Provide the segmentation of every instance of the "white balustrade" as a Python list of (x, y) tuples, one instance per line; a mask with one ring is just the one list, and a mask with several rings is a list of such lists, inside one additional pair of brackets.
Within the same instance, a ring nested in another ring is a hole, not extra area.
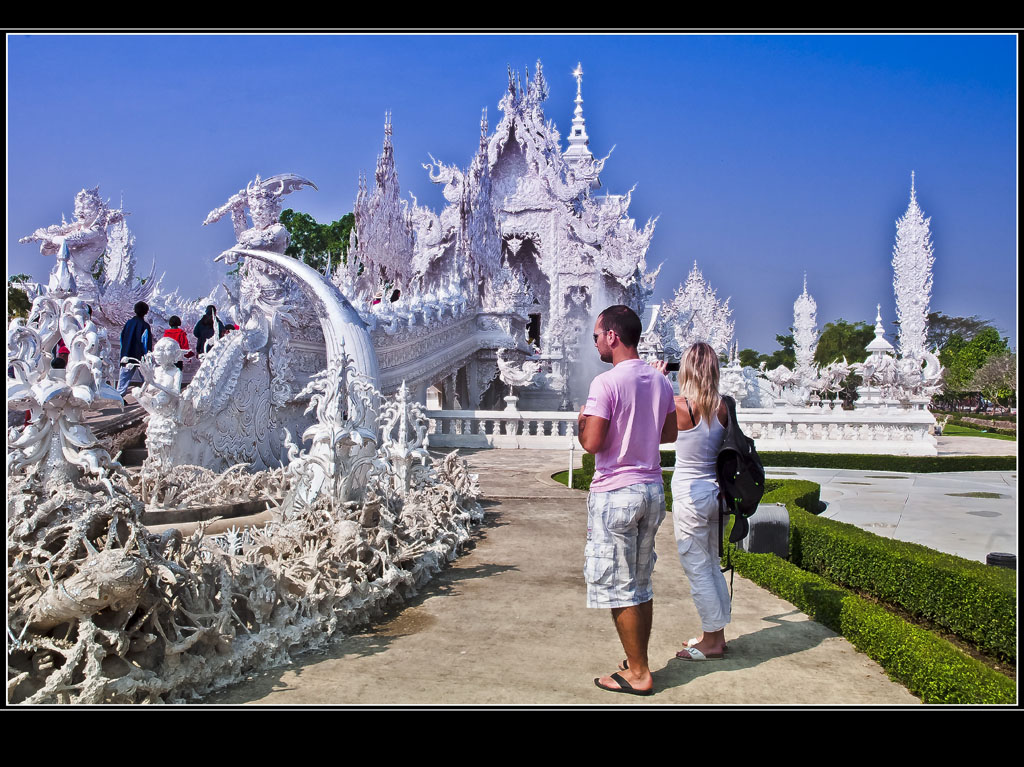
[(428, 438), (430, 447), (476, 447), (554, 449), (563, 450), (567, 448), (570, 438), (576, 435), (577, 423), (577, 414), (573, 412), (557, 411), (453, 410), (427, 410), (426, 414), (431, 423)]
[[(909, 455), (937, 455), (937, 442), (928, 430), (936, 424), (928, 410), (906, 409), (898, 407), (848, 411), (823, 406), (791, 409), (742, 409), (737, 413), (743, 433), (754, 439), (758, 451), (775, 451)], [(564, 450), (576, 432), (577, 413), (561, 411), (448, 410), (429, 410), (425, 413), (430, 420), (429, 443), (431, 447), (524, 448)], [(672, 449), (672, 445), (664, 445), (662, 449)]]

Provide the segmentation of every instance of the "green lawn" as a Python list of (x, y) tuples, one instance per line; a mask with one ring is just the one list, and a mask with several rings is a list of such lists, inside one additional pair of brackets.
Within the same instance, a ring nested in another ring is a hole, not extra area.
[(1007, 435), (989, 433), (982, 430), (953, 425), (946, 425), (942, 431), (942, 436), (961, 436), (980, 437), (1003, 440), (1015, 441), (1015, 437)]

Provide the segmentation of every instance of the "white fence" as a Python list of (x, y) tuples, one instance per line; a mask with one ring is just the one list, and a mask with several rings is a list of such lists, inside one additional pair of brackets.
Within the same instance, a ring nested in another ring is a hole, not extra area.
[[(833, 453), (861, 453), (903, 455), (937, 455), (936, 440), (929, 432), (936, 422), (928, 411), (893, 408), (846, 411), (826, 408), (795, 408), (788, 410), (740, 410), (737, 415), (744, 433), (755, 440), (758, 450)], [(433, 447), (568, 449), (576, 434), (577, 414), (573, 412), (534, 411), (429, 410), (425, 412), (430, 421), (429, 444)], [(672, 449), (672, 445), (665, 445), (662, 449)]]
[(577, 414), (572, 412), (552, 411), (426, 410), (426, 415), (430, 420), (429, 441), (430, 447), (448, 447), (568, 449), (575, 439), (577, 424)]

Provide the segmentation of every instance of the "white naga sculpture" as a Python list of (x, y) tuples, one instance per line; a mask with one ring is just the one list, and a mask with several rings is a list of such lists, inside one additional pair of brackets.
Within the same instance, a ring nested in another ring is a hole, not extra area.
[[(307, 388), (319, 420), (304, 436), (312, 443), (307, 453), (292, 444), (288, 468), (241, 475), (236, 469), (219, 474), (198, 466), (175, 466), (164, 479), (161, 497), (207, 505), (252, 500), (254, 491), (284, 498), (268, 526), (205, 537), (205, 522), (190, 536), (173, 529), (155, 535), (142, 523), (149, 466), (133, 477), (111, 461), (81, 420), (84, 409), (120, 398), (98, 379), (100, 336), (81, 298), (37, 297), (31, 317), (8, 326), (8, 361), (15, 383), (9, 388), (9, 408), (32, 407), (32, 423), (10, 435), (8, 454), (8, 701), (14, 703), (184, 702), (231, 683), (253, 671), (288, 662), (294, 652), (324, 645), (337, 630), (367, 622), (396, 599), (406, 599), (469, 540), (472, 523), (482, 520), (477, 481), (453, 453), (432, 467), (425, 450), (427, 423), (421, 409), (406, 396), (383, 404), (369, 381), (377, 376), (372, 347), (354, 312), (324, 279), (309, 267), (279, 254), (243, 249), (238, 255), (289, 274), (320, 318), (329, 360), (328, 370)], [(164, 448), (157, 426), (171, 426), (178, 375), (173, 363), (180, 353), (164, 338), (140, 364), (146, 381), (136, 394), (151, 414), (151, 459)], [(65, 380), (50, 366), (52, 344), (61, 333), (72, 349)], [(89, 485), (79, 467), (101, 480)]]
[[(215, 222), (230, 213), (238, 243), (216, 258), (230, 264), (244, 257), (237, 297), (240, 329), (225, 336), (207, 354), (182, 398), (182, 424), (174, 451), (175, 463), (201, 465), (220, 470), (241, 461), (260, 469), (280, 465), (286, 453), (283, 428), (300, 434), (309, 422), (295, 396), (310, 375), (323, 369), (325, 363), (323, 333), (300, 284), (285, 277), (293, 266), (309, 267), (283, 255), (290, 237), (279, 221), (282, 196), (313, 183), (290, 173), (262, 180), (258, 177), (207, 216), (204, 225)], [(247, 225), (245, 208), (252, 214), (252, 226)]]

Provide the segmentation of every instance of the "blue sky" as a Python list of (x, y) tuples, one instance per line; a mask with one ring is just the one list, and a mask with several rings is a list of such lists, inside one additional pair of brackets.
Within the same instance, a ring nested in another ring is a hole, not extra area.
[(508, 65), (521, 69), (541, 59), (551, 90), (545, 113), (565, 137), (572, 117), (575, 62), (582, 61), (584, 110), (593, 153), (601, 157), (616, 145), (602, 177), (604, 189), (619, 194), (636, 185), (631, 212), (638, 224), (660, 215), (647, 262), (664, 263), (655, 299), (668, 298), (695, 261), (721, 298), (730, 297), (739, 345), (769, 353), (792, 322), (792, 306), (806, 272), (820, 324), (837, 319), (872, 321), (879, 301), (887, 324), (895, 318), (891, 265), (896, 220), (907, 207), (911, 169), (916, 172), (919, 203), (931, 219), (936, 258), (932, 310), (992, 319), (1016, 347), (1017, 120), (1017, 38), (1009, 35), (854, 35), (559, 36), (499, 35), (234, 36), (210, 35), (8, 36), (8, 273), (26, 272), (44, 281), (53, 262), (16, 239), (72, 213), (74, 193), (97, 184), (115, 206), (123, 195), (143, 269), (154, 257), (167, 285), (195, 298), (205, 294), (225, 271), (212, 257), (235, 241), (229, 221), (203, 228), (202, 219), (258, 173), (299, 172), (319, 185), (288, 197), (288, 204), (328, 222), (351, 210), (359, 171), (371, 174), (382, 142), (384, 111), (393, 112), (396, 159), (402, 191), (439, 210), (443, 199), (420, 165), (430, 157), (465, 167), (476, 148), (482, 107), (495, 126)]

